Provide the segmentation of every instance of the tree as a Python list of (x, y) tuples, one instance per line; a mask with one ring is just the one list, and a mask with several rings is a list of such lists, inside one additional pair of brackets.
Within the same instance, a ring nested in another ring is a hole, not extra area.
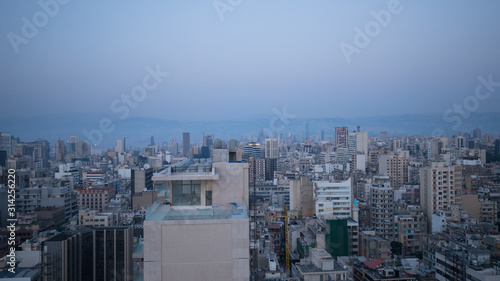
[(394, 255), (402, 255), (402, 250), (403, 244), (400, 242), (396, 241), (392, 241), (390, 245), (391, 247), (391, 254)]

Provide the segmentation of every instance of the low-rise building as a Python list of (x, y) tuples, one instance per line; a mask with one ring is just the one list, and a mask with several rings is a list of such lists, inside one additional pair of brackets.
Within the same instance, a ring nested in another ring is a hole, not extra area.
[(303, 281), (326, 280), (347, 280), (347, 268), (340, 265), (329, 253), (322, 249), (311, 249), (310, 253), (310, 260), (305, 262), (293, 264), (292, 267), (292, 276), (297, 280)]

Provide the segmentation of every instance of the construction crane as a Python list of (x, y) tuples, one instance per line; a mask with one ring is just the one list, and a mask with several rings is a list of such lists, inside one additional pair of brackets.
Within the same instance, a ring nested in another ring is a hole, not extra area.
[[(287, 275), (290, 275), (290, 259), (289, 250), (290, 252), (289, 245), (288, 224), (289, 218), (288, 211), (289, 213), (288, 207), (285, 207), (285, 215), (283, 216), (271, 216), (271, 218), (275, 219), (280, 218), (284, 218), (285, 220), (285, 240), (286, 248), (285, 246), (286, 264), (286, 269)], [(337, 207), (333, 208), (319, 209), (319, 213), (314, 210), (302, 212), (295, 213), (296, 211), (294, 210), (290, 212), (294, 212), (293, 217), (298, 216), (309, 216), (321, 213), (324, 213), (343, 209), (343, 207)]]

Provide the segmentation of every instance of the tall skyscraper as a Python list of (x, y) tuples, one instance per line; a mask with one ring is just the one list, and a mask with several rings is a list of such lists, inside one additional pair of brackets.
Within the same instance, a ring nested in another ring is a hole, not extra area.
[(56, 159), (56, 160), (61, 162), (64, 161), (65, 155), (65, 144), (63, 140), (58, 140), (56, 143), (55, 153)]
[(306, 129), (305, 138), (308, 139), (310, 138), (310, 135), (309, 122), (306, 122)]
[(278, 139), (266, 139), (265, 142), (265, 158), (276, 159), (277, 159), (279, 155), (278, 148)]
[(154, 136), (151, 136), (150, 139), (150, 146), (154, 146), (155, 145)]
[(190, 133), (188, 132), (184, 132), (183, 135), (183, 156), (185, 157), (189, 157), (190, 145)]
[(338, 147), (347, 147), (348, 139), (348, 127), (335, 127), (335, 145)]

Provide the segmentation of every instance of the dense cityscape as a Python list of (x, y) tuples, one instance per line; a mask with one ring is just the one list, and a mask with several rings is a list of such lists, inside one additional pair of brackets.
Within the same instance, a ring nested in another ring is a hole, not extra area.
[(117, 140), (114, 149), (93, 150), (91, 144), (75, 135), (52, 144), (44, 140), (26, 142), (7, 132), (0, 133), (1, 262), (0, 280), (113, 280), (201, 280), (236, 280), (500, 280), (500, 162), (500, 139), (483, 133), (479, 127), (469, 133), (450, 136), (390, 136), (386, 130), (372, 137), (360, 128), (335, 127), (333, 138), (326, 138), (324, 133), (311, 135), (308, 123), (303, 134), (261, 134), (252, 141), (222, 140), (207, 132), (200, 143), (191, 141), (189, 132), (184, 132), (180, 141), (157, 144), (153, 135), (141, 150), (128, 146), (126, 138)]
[(4, 0), (0, 2), (0, 281), (434, 281), (500, 281), (500, 28), (500, 1), (324, 0), (311, 1), (263, 0), (158, 0), (138, 1)]

